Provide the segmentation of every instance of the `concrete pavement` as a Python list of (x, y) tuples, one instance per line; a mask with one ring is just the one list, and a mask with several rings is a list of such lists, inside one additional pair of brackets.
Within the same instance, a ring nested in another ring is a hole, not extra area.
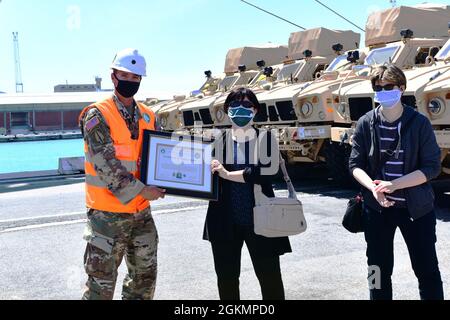
[[(82, 238), (84, 226), (84, 199), (83, 184), (54, 185), (35, 189), (32, 182), (21, 191), (0, 193), (0, 299), (80, 299), (86, 277), (83, 268), (83, 256), (85, 244)], [(350, 234), (340, 224), (347, 200), (354, 192), (350, 190), (341, 190), (326, 180), (317, 182), (305, 181), (297, 185), (309, 225), (308, 232), (290, 239), (294, 253), (281, 257), (281, 264), (287, 299), (293, 300), (330, 299), (367, 299), (365, 244), (363, 236)], [(212, 256), (209, 243), (201, 240), (207, 202), (181, 198), (169, 197), (165, 200), (155, 203), (153, 209), (160, 239), (159, 250), (159, 271), (156, 298), (160, 300), (173, 299), (199, 300), (218, 299)], [(450, 254), (448, 247), (450, 240), (450, 203), (446, 194), (448, 184), (438, 184), (439, 194), (438, 251), (446, 296), (450, 298)], [(395, 251), (396, 261), (393, 279), (395, 299), (418, 299), (417, 283), (410, 265), (406, 247), (399, 231), (396, 237)], [(242, 299), (261, 299), (259, 286), (246, 248), (244, 246), (241, 277)], [(120, 299), (120, 286), (126, 267), (122, 264), (115, 298)], [(286, 194), (284, 190), (279, 190), (278, 195)]]

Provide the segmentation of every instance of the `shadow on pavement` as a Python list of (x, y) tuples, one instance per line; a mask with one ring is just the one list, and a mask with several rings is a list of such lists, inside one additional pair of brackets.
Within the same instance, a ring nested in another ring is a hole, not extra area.
[(433, 182), (433, 188), (436, 195), (436, 214), (438, 219), (444, 222), (450, 222), (450, 179), (446, 179), (442, 178)]
[(40, 189), (52, 187), (69, 185), (76, 184), (84, 182), (84, 176), (72, 176), (68, 177), (64, 177), (48, 179), (35, 179), (37, 178), (29, 179), (19, 179), (14, 181), (4, 182), (0, 182), (0, 194), (30, 190)]
[[(305, 193), (323, 196), (328, 196), (340, 199), (349, 199), (358, 193), (359, 189), (360, 189), (355, 180), (354, 185), (340, 185), (331, 179), (328, 172), (323, 166), (317, 165), (308, 165), (296, 172), (289, 172), (295, 188), (297, 192)], [(444, 222), (450, 222), (450, 179), (447, 175), (433, 181), (432, 184), (436, 197), (436, 214), (438, 219)], [(275, 190), (286, 190), (286, 185), (280, 174), (275, 184)]]
[[(339, 199), (349, 199), (355, 195), (359, 190), (359, 186), (355, 183), (352, 185), (341, 185), (333, 180), (330, 176), (328, 171), (323, 165), (309, 164), (308, 165), (289, 168), (289, 173), (292, 181), (297, 192), (323, 196), (333, 197)], [(18, 180), (7, 182), (0, 182), (0, 194), (14, 192), (52, 187), (84, 183), (84, 176), (77, 176), (71, 176), (54, 179), (39, 180), (39, 179)], [(444, 222), (450, 222), (450, 178), (443, 177), (432, 182), (433, 188), (436, 195), (436, 210), (437, 218)], [(275, 190), (287, 190), (286, 185), (280, 173), (274, 183)]]

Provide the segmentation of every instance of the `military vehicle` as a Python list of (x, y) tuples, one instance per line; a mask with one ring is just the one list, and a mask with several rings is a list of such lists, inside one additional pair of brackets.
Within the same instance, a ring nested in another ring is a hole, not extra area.
[(436, 57), (440, 62), (437, 67), (445, 65), (447, 69), (438, 71), (440, 74), (433, 75), (434, 81), (428, 83), (423, 91), (424, 97), (422, 100), (416, 95), (421, 112), (424, 112), (424, 109), (428, 111), (432, 125), (434, 126), (438, 143), (442, 150), (442, 169), (445, 174), (450, 174), (450, 84), (450, 41), (447, 44)]
[[(180, 109), (183, 115), (184, 124), (183, 128), (192, 134), (203, 135), (207, 137), (211, 137), (215, 131), (210, 129), (216, 128), (219, 129), (231, 126), (231, 123), (223, 110), (223, 106), (229, 93), (229, 90), (224, 90), (209, 99), (204, 99), (184, 104)], [(271, 86), (280, 72), (283, 66), (282, 64), (265, 67), (265, 62), (261, 60), (257, 63), (261, 65), (261, 70), (254, 77), (251, 81), (246, 84), (236, 84), (231, 87), (230, 90), (238, 87), (247, 87), (253, 90), (260, 90), (266, 86)]]
[[(296, 104), (293, 92), (298, 91), (305, 82), (314, 80), (327, 66), (337, 54), (331, 48), (331, 44), (338, 40), (346, 44), (349, 48), (358, 47), (360, 39), (359, 35), (350, 31), (334, 31), (323, 28), (318, 28), (291, 34), (289, 42), (289, 53), (283, 64), (267, 68), (262, 68), (260, 74), (264, 82), (258, 75), (253, 82), (248, 85), (257, 95), (263, 109), (255, 119), (255, 123), (266, 128), (291, 126), (295, 125), (296, 117), (292, 107)], [(186, 128), (196, 134), (213, 132), (208, 128), (223, 128), (231, 125), (223, 110), (223, 106), (227, 95), (223, 95), (210, 99), (207, 104), (203, 102), (184, 105), (181, 109), (183, 110)], [(193, 121), (191, 113), (203, 113), (207, 115), (208, 121)], [(271, 101), (284, 96), (284, 100), (276, 104)]]
[[(270, 45), (263, 47), (248, 47), (233, 49), (228, 52), (225, 67), (225, 72), (227, 75), (220, 84), (218, 92), (210, 97), (199, 100), (184, 103), (179, 109), (183, 119), (183, 129), (195, 134), (200, 134), (204, 133), (204, 128), (222, 127), (231, 124), (226, 122), (227, 118), (222, 109), (213, 107), (218, 103), (223, 104), (227, 96), (229, 91), (235, 88), (244, 86), (254, 88), (260, 87), (272, 83), (274, 78), (280, 71), (281, 66), (274, 63), (278, 63), (286, 57), (288, 53), (287, 47)], [(248, 64), (252, 70), (246, 72)], [(232, 70), (240, 70), (236, 73)], [(271, 65), (269, 68), (265, 65)], [(210, 130), (205, 133), (209, 134)]]
[[(313, 137), (329, 136), (332, 120), (330, 113), (314, 108), (320, 102), (315, 99), (308, 103), (299, 98), (303, 90), (322, 77), (324, 70), (338, 68), (341, 64), (341, 59), (344, 48), (349, 49), (359, 48), (360, 35), (350, 31), (336, 31), (323, 28), (318, 28), (303, 32), (293, 33), (290, 38), (289, 47), (293, 57), (300, 51), (314, 51), (315, 57), (306, 56), (301, 60), (287, 62), (281, 74), (285, 75), (284, 81), (263, 92), (258, 92), (257, 96), (263, 108), (263, 112), (258, 113), (255, 123), (269, 129), (277, 129), (279, 133), (280, 149), (290, 164), (296, 161), (307, 162), (319, 161), (321, 145), (315, 145), (309, 142), (303, 143), (297, 143), (298, 137)], [(317, 125), (314, 130), (304, 131), (302, 126), (306, 123), (313, 123)], [(346, 60), (348, 55), (344, 55)], [(305, 48), (313, 48), (311, 50)]]
[(430, 66), (406, 71), (405, 73), (408, 81), (408, 86), (405, 95), (414, 95), (416, 101), (416, 105), (418, 111), (428, 116), (434, 128), (438, 144), (441, 148), (442, 152), (442, 169), (444, 174), (450, 174), (450, 156), (449, 152), (450, 148), (450, 39), (445, 46), (439, 52), (430, 62)]
[(161, 109), (162, 108), (173, 101), (175, 99), (165, 100), (161, 100), (157, 99), (159, 100), (145, 101), (144, 104), (151, 108), (154, 113), (157, 114), (158, 114)]
[[(287, 54), (287, 47), (269, 44), (267, 45), (230, 49), (227, 54), (225, 65), (225, 72), (222, 77), (216, 78), (213, 86), (207, 86), (208, 90), (205, 90), (207, 82), (200, 90), (192, 92), (189, 98), (182, 96), (176, 97), (171, 101), (159, 109), (157, 113), (158, 120), (163, 130), (171, 132), (185, 132), (183, 120), (183, 114), (180, 110), (181, 106), (190, 104), (201, 103), (199, 104), (207, 103), (231, 89), (237, 86), (247, 85), (255, 79), (260, 73), (261, 66), (256, 64), (257, 60), (252, 58), (256, 55), (263, 58), (260, 62), (268, 61), (269, 63), (273, 63)], [(208, 114), (192, 113), (192, 117), (193, 121), (201, 121), (203, 116), (208, 123)], [(189, 117), (187, 114), (187, 121), (191, 120)]]
[(181, 128), (187, 132), (194, 133), (191, 129), (192, 129), (200, 124), (211, 125), (215, 122), (214, 121), (209, 110), (209, 106), (221, 97), (225, 96), (228, 91), (236, 87), (246, 86), (250, 82), (259, 74), (257, 70), (246, 71), (246, 67), (242, 65), (238, 73), (229, 73), (220, 84), (218, 92), (211, 96), (200, 99), (186, 101), (179, 106), (178, 113), (180, 116)]
[[(450, 19), (450, 6), (420, 5), (419, 6), (394, 8), (373, 14), (369, 18), (367, 26), (366, 44), (372, 48), (365, 61), (365, 65), (359, 68), (357, 72), (361, 77), (361, 81), (343, 82), (332, 94), (332, 98), (334, 117), (334, 125), (331, 130), (331, 138), (332, 142), (328, 150), (327, 162), (335, 178), (342, 181), (348, 181), (350, 177), (346, 169), (350, 150), (351, 137), (358, 119), (376, 106), (373, 100), (374, 93), (369, 78), (375, 67), (387, 63), (393, 63), (403, 69), (411, 81), (406, 92), (402, 98), (404, 103), (417, 108), (418, 98), (423, 102), (423, 95), (419, 83), (425, 84), (432, 77), (433, 69), (431, 65), (435, 60), (436, 54), (448, 39), (447, 31), (448, 22), (442, 22)], [(406, 26), (411, 27), (416, 30), (419, 37), (435, 37), (433, 38), (415, 38), (413, 29), (401, 29)], [(374, 31), (376, 25), (384, 27)], [(423, 108), (424, 113), (428, 113), (427, 107)], [(387, 41), (382, 44), (378, 41)], [(393, 34), (398, 30), (398, 35)], [(418, 78), (425, 79), (421, 82)]]
[(180, 129), (182, 124), (179, 117), (178, 110), (178, 106), (184, 102), (200, 99), (212, 95), (219, 90), (220, 83), (224, 79), (225, 75), (213, 76), (211, 71), (209, 70), (204, 72), (206, 77), (206, 81), (199, 90), (191, 91), (189, 98), (184, 95), (174, 96), (172, 100), (162, 101), (150, 106), (157, 117), (158, 126), (165, 131), (174, 131)]

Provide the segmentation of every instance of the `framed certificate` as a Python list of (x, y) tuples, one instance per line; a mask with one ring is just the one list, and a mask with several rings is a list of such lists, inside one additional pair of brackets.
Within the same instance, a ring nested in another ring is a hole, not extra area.
[(170, 133), (151, 131), (145, 130), (142, 155), (141, 178), (144, 184), (161, 188), (166, 189), (167, 194), (216, 201), (218, 200), (219, 177), (211, 173), (211, 165), (213, 150), (213, 141), (206, 141), (199, 137), (179, 135)]

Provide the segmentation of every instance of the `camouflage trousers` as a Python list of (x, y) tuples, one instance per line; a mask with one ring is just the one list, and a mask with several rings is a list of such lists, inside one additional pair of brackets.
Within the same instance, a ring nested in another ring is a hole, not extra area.
[(157, 257), (158, 235), (150, 208), (134, 215), (111, 213), (89, 209), (87, 214), (88, 220), (84, 236), (87, 243), (84, 259), (84, 265), (88, 278), (86, 291), (83, 296), (83, 300), (113, 300), (118, 273), (118, 269), (124, 257), (128, 268), (128, 273), (124, 280), (122, 292), (122, 300), (153, 300), (157, 275)]

